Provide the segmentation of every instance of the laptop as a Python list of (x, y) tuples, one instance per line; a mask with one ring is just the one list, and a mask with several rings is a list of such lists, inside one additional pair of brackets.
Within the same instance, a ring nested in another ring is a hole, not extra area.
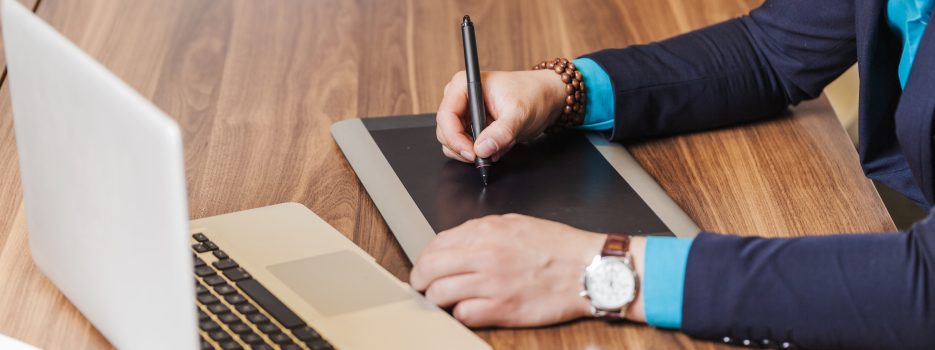
[(420, 349), (482, 349), (490, 347), (462, 325), (378, 265), (375, 260), (301, 204), (288, 203), (189, 221), (180, 129), (175, 122), (16, 1), (2, 1), (2, 22), (15, 129), (32, 256), (37, 266), (115, 347), (129, 349)]

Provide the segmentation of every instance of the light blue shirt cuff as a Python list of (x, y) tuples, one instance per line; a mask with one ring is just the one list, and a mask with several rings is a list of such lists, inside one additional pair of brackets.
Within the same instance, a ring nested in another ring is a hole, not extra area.
[(573, 62), (582, 75), (586, 88), (587, 99), (585, 109), (585, 114), (583, 124), (578, 128), (586, 130), (595, 130), (600, 131), (613, 129), (614, 124), (614, 100), (613, 89), (610, 77), (596, 62), (588, 58), (580, 58), (573, 61)]
[(656, 327), (677, 329), (681, 327), (682, 316), (683, 294), (688, 255), (693, 241), (692, 239), (683, 239), (672, 237), (652, 237), (647, 237), (644, 262), (643, 289), (644, 308), (647, 323)]

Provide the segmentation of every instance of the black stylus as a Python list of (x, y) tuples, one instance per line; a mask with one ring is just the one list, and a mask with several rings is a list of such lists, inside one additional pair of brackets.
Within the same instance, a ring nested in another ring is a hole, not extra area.
[[(483, 91), (477, 55), (474, 28), (469, 16), (464, 15), (461, 27), (467, 80), (467, 87), (469, 102), (469, 110), (471, 117), (472, 135), (476, 142), (486, 124), (486, 111), (484, 103)], [(489, 179), (489, 173), (492, 162), (487, 158), (475, 157), (475, 164), (481, 175), (484, 186), (487, 186)]]

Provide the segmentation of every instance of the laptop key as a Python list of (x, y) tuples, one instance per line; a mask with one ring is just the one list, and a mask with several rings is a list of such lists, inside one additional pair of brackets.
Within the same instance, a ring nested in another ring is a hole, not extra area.
[(247, 319), (252, 323), (259, 325), (260, 324), (269, 323), (269, 319), (265, 316), (262, 314), (258, 313), (254, 313), (254, 314), (247, 315)]
[(251, 276), (243, 269), (238, 267), (238, 268), (224, 270), (223, 272), (225, 276), (229, 279), (233, 281), (239, 281), (251, 278)]
[(281, 347), (282, 350), (300, 350), (302, 349), (301, 346), (300, 346), (296, 344), (292, 343), (290, 344), (283, 344)]
[(204, 277), (212, 275), (216, 275), (216, 274), (215, 270), (205, 265), (205, 266), (196, 267), (194, 270), (195, 274), (200, 277)]
[(248, 303), (243, 303), (245, 304), (241, 304), (235, 305), (235, 308), (241, 313), (246, 315), (258, 312), (258, 309), (254, 306), (253, 305)]
[(206, 286), (205, 287), (202, 283), (198, 282), (197, 284), (196, 282), (196, 295), (209, 292), (209, 291)]
[(317, 339), (319, 340), (314, 340), (305, 344), (311, 349), (314, 350), (333, 350), (334, 348), (327, 342), (322, 339)]
[(307, 326), (302, 326), (292, 330), (293, 335), (297, 338), (303, 341), (307, 341), (321, 338), (319, 333), (313, 329)]
[(229, 295), (225, 295), (225, 300), (229, 303), (233, 305), (241, 304), (246, 302), (246, 300), (242, 295), (236, 294), (227, 294)]
[(192, 247), (195, 251), (199, 253), (203, 253), (209, 251), (208, 247), (203, 244), (205, 243), (195, 243), (197, 244), (193, 244)]
[(264, 339), (254, 332), (252, 331), (248, 331), (250, 332), (246, 332), (239, 335), (241, 340), (246, 343), (251, 345), (260, 344), (264, 343)]
[(218, 250), (219, 248), (216, 244), (210, 241), (206, 241), (201, 243), (206, 249), (211, 251)]
[(220, 342), (230, 340), (232, 339), (230, 334), (222, 330), (217, 330), (219, 331), (215, 331), (209, 332), (209, 336), (216, 341)]
[(243, 348), (240, 344), (235, 341), (229, 341), (225, 342), (222, 342), (220, 345), (223, 350), (242, 350)]
[(238, 334), (244, 334), (250, 332), (252, 332), (252, 328), (242, 322), (238, 321), (238, 322), (229, 323), (228, 326), (231, 331)]
[(199, 322), (199, 328), (204, 331), (207, 332), (215, 331), (220, 329), (220, 327), (217, 323), (212, 320), (209, 320), (211, 319)]
[(200, 348), (203, 350), (212, 350), (215, 348), (209, 342), (202, 337), (200, 337), (200, 344), (201, 342)]
[(203, 242), (208, 241), (208, 238), (202, 233), (196, 233), (191, 236), (198, 242)]
[(204, 266), (207, 264), (202, 259), (196, 256), (193, 260), (194, 260), (194, 267), (197, 267)]
[(221, 259), (225, 259), (230, 257), (222, 250), (218, 249), (218, 250), (213, 251), (213, 254), (216, 258)]
[(222, 259), (218, 260), (213, 263), (214, 267), (220, 270), (222, 270), (239, 267), (239, 265), (233, 260), (229, 258), (225, 259)]
[(199, 309), (198, 312), (199, 321), (203, 321), (209, 319), (209, 316), (203, 311)]
[(230, 312), (230, 309), (222, 303), (218, 302), (218, 303), (211, 304), (207, 305), (207, 306), (209, 310), (210, 311), (215, 314), (221, 314), (226, 312)]
[(221, 277), (217, 275), (212, 275), (204, 277), (204, 282), (209, 285), (211, 286), (215, 286), (226, 283), (226, 281)]
[(236, 289), (234, 288), (230, 285), (226, 283), (222, 284), (220, 284), (214, 287), (214, 290), (218, 293), (222, 295), (228, 295), (226, 294), (236, 293)]
[(271, 341), (275, 343), (280, 345), (289, 344), (293, 343), (290, 337), (289, 336), (285, 334), (280, 332), (281, 333), (276, 333), (268, 335)]
[(207, 305), (219, 302), (219, 301), (213, 294), (207, 293), (202, 293), (197, 296), (197, 298), (198, 302), (202, 304)]
[(260, 331), (266, 334), (274, 334), (282, 331), (275, 324), (269, 323), (264, 323), (262, 324), (258, 324), (257, 327)]
[(287, 328), (293, 328), (305, 325), (304, 321), (257, 281), (254, 279), (249, 279), (236, 282), (237, 286), (242, 290), (260, 306)]
[(236, 315), (230, 312), (226, 312), (226, 313), (217, 314), (220, 321), (226, 324), (230, 324), (238, 322), (240, 322), (240, 318)]
[(273, 349), (270, 345), (266, 344), (256, 344), (258, 345), (253, 345), (252, 348), (254, 350), (271, 350)]

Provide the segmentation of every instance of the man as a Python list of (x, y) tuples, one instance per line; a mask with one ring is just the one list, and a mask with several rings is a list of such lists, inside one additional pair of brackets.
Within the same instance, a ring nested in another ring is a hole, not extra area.
[[(935, 220), (932, 213), (907, 232), (780, 239), (746, 238), (701, 232), (694, 240), (631, 237), (628, 248), (602, 234), (581, 231), (558, 223), (516, 215), (495, 216), (474, 220), (438, 235), (412, 268), (411, 284), (440, 306), (453, 308), (454, 316), (469, 326), (539, 326), (597, 314), (618, 312), (630, 320), (682, 331), (692, 336), (740, 344), (814, 348), (935, 348)], [(866, 175), (893, 188), (929, 211), (935, 201), (932, 149), (932, 118), (935, 112), (935, 31), (926, 27), (935, 0), (770, 0), (748, 15), (653, 44), (598, 51), (559, 67), (583, 75), (586, 97), (582, 129), (609, 130), (612, 141), (704, 130), (769, 117), (800, 101), (817, 97), (826, 85), (855, 62), (860, 60), (860, 156)], [(536, 137), (547, 127), (576, 120), (564, 111), (569, 87), (551, 70), (513, 72), (491, 72), (484, 74), (485, 95), (492, 122), (473, 143), (461, 124), (468, 106), (463, 74), (457, 74), (448, 85), (438, 112), (438, 138), (447, 157), (471, 163), (475, 156), (499, 158), (515, 144)], [(617, 271), (620, 275), (635, 274), (634, 300), (625, 300), (618, 308), (606, 308), (592, 290), (580, 296), (582, 278), (621, 278), (592, 276), (585, 268), (615, 257), (628, 257), (632, 263)]]

